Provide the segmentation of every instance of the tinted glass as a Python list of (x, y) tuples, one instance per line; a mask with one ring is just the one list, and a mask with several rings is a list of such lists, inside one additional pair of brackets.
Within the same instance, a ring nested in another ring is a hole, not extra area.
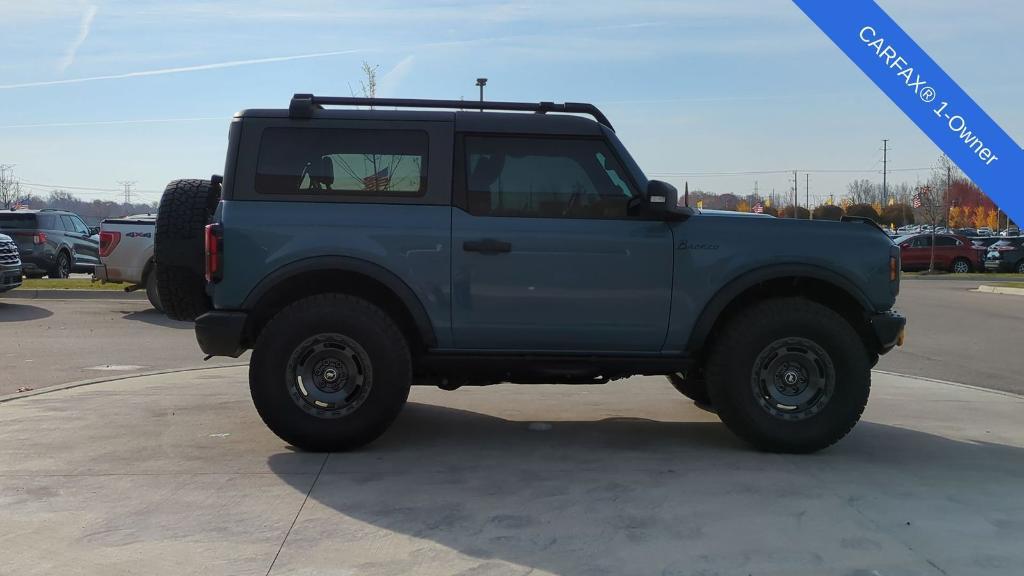
[(636, 194), (623, 169), (602, 141), (590, 139), (517, 138), (502, 137), (467, 137), (465, 141), (466, 153), (466, 177), (469, 211), (477, 215), (531, 217), (599, 218), (625, 218)]
[(70, 216), (66, 215), (62, 215), (60, 216), (63, 226), (64, 231), (73, 232), (75, 231), (75, 227)]
[(19, 229), (35, 229), (37, 225), (36, 215), (27, 213), (23, 214), (9, 213), (2, 213), (0, 216), (0, 229), (6, 229), (10, 230)]
[(950, 247), (958, 245), (957, 239), (951, 237), (945, 236), (936, 237), (936, 247)]
[(301, 128), (271, 128), (264, 131), (261, 142), (255, 185), (258, 194), (289, 194), (382, 196), (418, 196), (425, 193), (428, 138), (426, 133), (420, 131)]
[(71, 216), (71, 221), (74, 227), (75, 232), (87, 235), (89, 235), (89, 229), (85, 224), (79, 217), (75, 216)]

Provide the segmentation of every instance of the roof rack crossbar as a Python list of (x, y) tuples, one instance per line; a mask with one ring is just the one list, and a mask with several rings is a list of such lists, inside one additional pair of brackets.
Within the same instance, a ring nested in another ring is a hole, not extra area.
[(380, 98), (315, 96), (311, 94), (295, 94), (290, 102), (289, 115), (293, 118), (308, 118), (313, 115), (313, 111), (326, 105), (353, 106), (366, 106), (474, 110), (519, 111), (541, 113), (554, 112), (587, 114), (606, 127), (613, 129), (607, 117), (594, 104), (569, 102), (564, 103), (544, 102), (535, 103), (517, 102), (449, 100)]

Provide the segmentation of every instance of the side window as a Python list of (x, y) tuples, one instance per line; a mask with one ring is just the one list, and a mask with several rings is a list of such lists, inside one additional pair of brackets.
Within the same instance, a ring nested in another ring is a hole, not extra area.
[(72, 221), (70, 216), (66, 215), (59, 215), (62, 223), (62, 228), (66, 231), (71, 232), (75, 232), (75, 227)]
[(426, 190), (426, 180), (428, 137), (426, 132), (411, 130), (376, 130), (317, 128), (267, 128), (262, 135), (255, 182), (256, 192), (260, 194), (285, 194), (375, 196), (383, 198), (398, 196), (422, 196)]
[(85, 224), (79, 217), (75, 216), (70, 216), (71, 220), (73, 227), (74, 225), (75, 232), (86, 235), (89, 235), (89, 229)]
[(931, 236), (920, 236), (915, 238), (913, 242), (913, 247), (918, 248), (926, 248), (931, 246)]
[(936, 238), (936, 247), (952, 247), (958, 245), (958, 241), (956, 239), (951, 237), (942, 236)]
[(465, 141), (466, 190), (469, 210), (473, 215), (554, 218), (626, 218), (637, 193), (628, 182), (624, 171), (603, 142), (595, 139), (541, 138), (466, 136)]

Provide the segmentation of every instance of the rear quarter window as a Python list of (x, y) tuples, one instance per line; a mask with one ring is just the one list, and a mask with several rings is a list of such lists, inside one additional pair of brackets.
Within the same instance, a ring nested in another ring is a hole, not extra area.
[(37, 229), (37, 220), (35, 214), (0, 214), (0, 230)]
[(266, 128), (261, 137), (255, 181), (255, 191), (261, 195), (348, 196), (378, 198), (423, 196), (426, 192), (428, 136), (426, 132), (415, 130), (373, 130), (334, 128)]

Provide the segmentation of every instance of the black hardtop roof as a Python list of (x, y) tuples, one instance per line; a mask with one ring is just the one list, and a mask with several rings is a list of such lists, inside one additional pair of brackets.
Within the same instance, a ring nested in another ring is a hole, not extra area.
[[(601, 134), (601, 125), (611, 129), (610, 123), (601, 111), (591, 104), (579, 103), (558, 104), (549, 102), (532, 103), (510, 102), (485, 102), (438, 100), (331, 97), (295, 94), (288, 109), (245, 109), (236, 114), (236, 118), (360, 119), (455, 122), (460, 130), (488, 131), (540, 130), (538, 131)], [(374, 109), (324, 109), (324, 106), (374, 106)], [(594, 117), (596, 121), (570, 114), (586, 114)]]

